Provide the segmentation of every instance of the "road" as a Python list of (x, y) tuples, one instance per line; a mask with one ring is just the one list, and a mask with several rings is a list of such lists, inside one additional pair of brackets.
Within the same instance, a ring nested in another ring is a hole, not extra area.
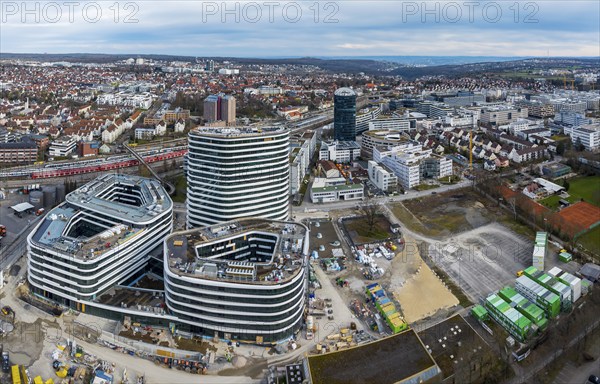
[(332, 282), (332, 277), (327, 275), (316, 263), (314, 267), (315, 274), (322, 287), (315, 291), (316, 296), (322, 298), (330, 298), (334, 315), (334, 320), (320, 319), (315, 319), (315, 325), (317, 329), (313, 340), (306, 340), (302, 332), (302, 338), (300, 341), (301, 346), (295, 350), (280, 356), (275, 356), (269, 359), (269, 365), (280, 365), (290, 363), (296, 361), (307, 353), (315, 349), (316, 344), (323, 342), (328, 335), (340, 332), (341, 328), (348, 328), (351, 322), (355, 322), (358, 330), (364, 330), (364, 325), (362, 321), (357, 321), (355, 317), (349, 309), (348, 303), (345, 303), (337, 288)]
[(43, 216), (33, 216), (31, 220), (20, 232), (16, 234), (12, 243), (8, 244), (2, 244), (2, 247), (0, 251), (0, 272), (10, 268), (18, 259), (21, 256), (27, 251), (27, 245), (26, 238), (37, 223)]
[[(381, 204), (385, 204), (427, 196), (431, 195), (433, 193), (441, 193), (470, 186), (472, 182), (468, 180), (463, 180), (458, 183), (449, 185), (443, 185), (437, 188), (423, 191), (409, 191), (405, 194), (397, 196), (384, 196), (372, 198), (372, 201)], [(305, 202), (300, 206), (292, 206), (292, 212), (299, 213), (307, 212), (307, 210), (315, 209), (319, 211), (326, 212), (334, 210), (354, 208), (361, 200), (351, 200), (347, 201), (343, 200), (341, 201), (322, 204), (317, 203)]]
[(108, 348), (94, 344), (90, 344), (82, 340), (77, 340), (78, 344), (83, 347), (86, 352), (94, 355), (103, 360), (118, 362), (119, 372), (123, 372), (121, 368), (126, 368), (129, 373), (135, 372), (144, 373), (148, 384), (184, 384), (195, 383), (218, 384), (234, 384), (259, 383), (262, 381), (245, 376), (194, 375), (181, 371), (161, 367), (148, 360), (126, 354), (120, 353)]
[(593, 361), (591, 362), (584, 362), (581, 366), (577, 367), (571, 362), (567, 363), (559, 373), (552, 384), (589, 384), (588, 377), (593, 374), (597, 376), (600, 375), (600, 368), (598, 365), (598, 361)]

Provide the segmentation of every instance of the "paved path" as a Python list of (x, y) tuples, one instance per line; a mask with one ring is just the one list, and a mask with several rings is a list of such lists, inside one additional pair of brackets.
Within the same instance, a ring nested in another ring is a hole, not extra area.
[[(323, 288), (314, 291), (317, 297), (326, 298), (331, 298), (331, 302), (334, 315), (334, 320), (330, 321), (324, 317), (319, 320), (315, 319), (315, 323), (317, 331), (313, 340), (308, 340), (302, 339), (300, 342), (301, 346), (297, 349), (284, 355), (276, 356), (269, 359), (269, 365), (277, 364), (279, 365), (296, 361), (311, 351), (315, 349), (316, 344), (322, 342), (329, 334), (339, 333), (340, 329), (349, 327), (350, 322), (355, 322), (358, 330), (364, 329), (364, 324), (356, 319), (350, 310), (348, 305), (337, 290), (338, 288), (331, 281), (332, 277), (327, 275), (319, 266), (315, 265), (315, 273)], [(304, 337), (301, 331), (302, 338)]]
[(583, 363), (581, 366), (577, 367), (572, 362), (567, 363), (559, 373), (552, 384), (588, 384), (588, 377), (593, 374), (597, 376), (600, 375), (600, 364), (597, 359), (596, 361), (588, 362)]
[[(397, 196), (385, 196), (372, 198), (372, 201), (378, 203), (385, 204), (427, 196), (431, 195), (433, 192), (440, 193), (469, 186), (472, 182), (468, 180), (464, 180), (456, 184), (444, 185), (432, 190), (418, 191), (409, 191), (405, 194)], [(357, 200), (348, 200), (322, 204), (305, 202), (300, 206), (292, 206), (292, 212), (294, 213), (303, 212), (314, 209), (319, 211), (326, 212), (333, 210), (354, 208), (361, 201)]]
[(199, 383), (216, 384), (259, 383), (262, 381), (244, 376), (235, 376), (195, 375), (177, 370), (164, 368), (156, 365), (151, 361), (132, 356), (114, 351), (111, 349), (94, 344), (90, 344), (84, 341), (78, 340), (78, 344), (82, 346), (86, 352), (94, 355), (101, 359), (117, 363), (119, 367), (118, 374), (116, 377), (120, 377), (123, 368), (127, 368), (127, 371), (131, 373), (145, 373), (147, 384), (180, 384)]

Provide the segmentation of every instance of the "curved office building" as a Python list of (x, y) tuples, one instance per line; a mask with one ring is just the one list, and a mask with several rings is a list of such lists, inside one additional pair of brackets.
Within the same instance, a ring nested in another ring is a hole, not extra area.
[(109, 289), (128, 280), (145, 267), (149, 259), (149, 252), (161, 244), (165, 238), (172, 230), (172, 201), (160, 183), (156, 180), (127, 175), (109, 174), (98, 178), (66, 196), (66, 201), (49, 212), (28, 237), (28, 279), (33, 291), (38, 294), (70, 307), (80, 309), (81, 305), (89, 304)]
[(289, 216), (290, 169), (289, 162), (289, 132), (283, 128), (276, 127), (264, 128), (255, 128), (251, 127), (235, 128), (200, 127), (189, 133), (187, 176), (188, 185), (187, 202), (187, 227), (192, 228), (210, 225), (244, 217), (261, 217), (285, 221)]
[(338, 88), (334, 94), (334, 139), (341, 141), (354, 141), (356, 138), (356, 101), (357, 95), (351, 88)]
[(304, 225), (291, 222), (249, 218), (172, 234), (165, 240), (164, 259), (165, 302), (172, 315), (191, 332), (228, 339), (248, 341), (260, 344), (274, 342), (291, 336), (300, 329), (306, 303), (308, 264), (308, 230)]
[(356, 117), (356, 134), (362, 133), (369, 130), (369, 122), (377, 119), (381, 114), (382, 110), (381, 105), (377, 104), (377, 105), (366, 108), (364, 108), (357, 112)]

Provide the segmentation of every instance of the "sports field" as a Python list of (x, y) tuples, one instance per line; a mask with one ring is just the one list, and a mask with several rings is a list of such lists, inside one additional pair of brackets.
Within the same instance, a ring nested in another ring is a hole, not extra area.
[(600, 176), (591, 176), (587, 177), (583, 177), (571, 179), (569, 181), (569, 188), (568, 193), (573, 197), (579, 200), (579, 199), (583, 198), (585, 201), (597, 206), (600, 206)]
[[(600, 207), (600, 176), (590, 176), (588, 177), (582, 177), (571, 179), (569, 181), (569, 188), (568, 193), (570, 196), (564, 200), (566, 200), (573, 204), (582, 200), (599, 207)], [(549, 208), (554, 210), (558, 209), (559, 205), (560, 196), (555, 195), (546, 198), (539, 201), (539, 203)]]

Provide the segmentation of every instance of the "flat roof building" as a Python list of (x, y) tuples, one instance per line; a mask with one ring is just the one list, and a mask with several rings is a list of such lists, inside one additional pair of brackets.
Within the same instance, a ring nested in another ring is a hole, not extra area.
[(38, 150), (36, 143), (32, 141), (22, 141), (20, 142), (10, 142), (0, 143), (0, 163), (32, 163), (37, 160)]
[(116, 174), (106, 174), (84, 185), (66, 196), (66, 201), (50, 211), (28, 236), (28, 280), (34, 292), (69, 307), (80, 309), (79, 305), (89, 304), (109, 289), (124, 282), (145, 268), (150, 258), (149, 253), (160, 244), (172, 229), (172, 200), (158, 181), (136, 176)]
[(187, 198), (187, 224), (188, 228), (210, 225), (245, 217), (260, 217), (278, 220), (286, 220), (289, 216), (290, 169), (289, 162), (290, 146), (289, 131), (281, 127), (241, 127), (235, 128), (199, 127), (190, 131), (187, 172), (188, 189)]
[(308, 229), (300, 223), (252, 218), (247, 218), (187, 231), (174, 233), (164, 241), (164, 255), (165, 302), (168, 308), (191, 332), (228, 339), (247, 341), (260, 344), (273, 342), (290, 337), (301, 328), (307, 297), (307, 257), (309, 250)]
[(361, 184), (346, 184), (346, 179), (344, 178), (331, 179), (319, 178), (315, 178), (311, 187), (310, 196), (312, 203), (323, 203), (332, 202), (340, 200), (361, 200), (364, 195), (364, 186)]
[(432, 383), (441, 382), (440, 369), (414, 330), (410, 329), (392, 336), (346, 350), (310, 356), (305, 359), (306, 370), (309, 374), (309, 383), (315, 384), (376, 383), (380, 384), (417, 383)]
[(354, 141), (337, 141), (337, 140), (331, 143), (322, 142), (319, 152), (319, 160), (328, 160), (340, 163), (350, 163), (358, 158), (361, 152), (361, 147)]

